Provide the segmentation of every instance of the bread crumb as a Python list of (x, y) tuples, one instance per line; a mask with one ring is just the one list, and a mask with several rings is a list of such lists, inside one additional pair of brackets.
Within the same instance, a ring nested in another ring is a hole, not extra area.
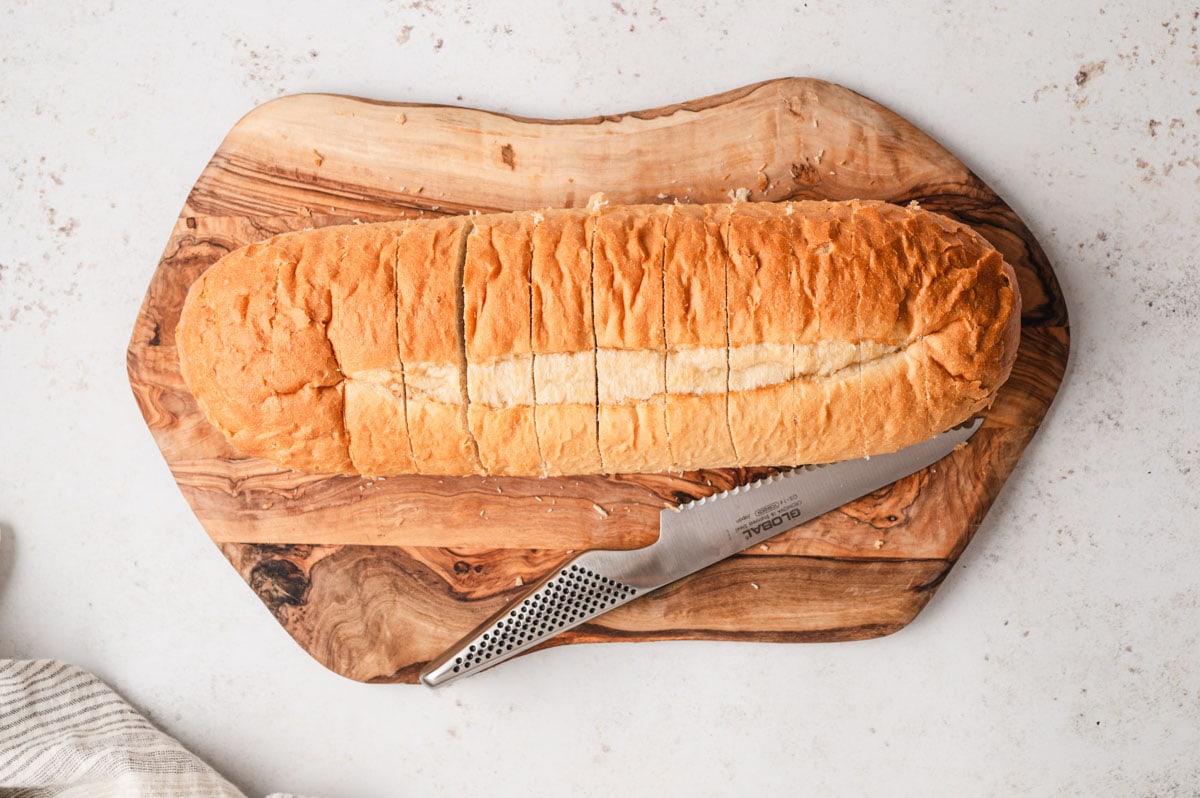
[(739, 188), (731, 189), (727, 194), (731, 202), (747, 202), (749, 199), (750, 189), (743, 187)]
[(763, 551), (769, 551), (770, 549), (769, 545), (766, 543), (762, 543), (759, 548)]
[(263, 511), (264, 510), (268, 510), (272, 508), (273, 506), (273, 502), (264, 502), (262, 506)]
[(482, 509), (479, 513), (479, 516), (485, 520), (487, 520), (486, 512)]
[(518, 575), (518, 576), (515, 577), (515, 582), (516, 586), (523, 586), (525, 583), (522, 577)]
[(668, 195), (664, 192), (659, 192), (656, 196), (656, 198), (661, 199), (666, 199)]
[(396, 123), (402, 125), (406, 124), (407, 120), (406, 114), (400, 112), (395, 118)]
[(419, 194), (423, 193), (424, 190), (423, 186), (419, 186), (415, 189), (414, 193)]
[(317, 150), (318, 149), (313, 148), (312, 151), (314, 158), (315, 166), (320, 167), (325, 159), (324, 155)]
[(539, 502), (539, 503), (543, 502), (543, 498), (540, 496), (534, 496), (535, 501)]
[(574, 549), (570, 549), (566, 551), (566, 554), (574, 554), (575, 552), (575, 550)]
[(873, 546), (877, 549), (881, 549), (885, 545), (885, 541), (882, 539), (876, 539)]
[(500, 486), (496, 486), (496, 490), (497, 494), (503, 494), (502, 487)]
[(752, 588), (756, 590), (758, 590), (760, 586), (756, 583), (752, 582), (753, 583), (750, 583)]
[(609, 517), (609, 512), (599, 505), (593, 501), (592, 505), (593, 509), (602, 517)]

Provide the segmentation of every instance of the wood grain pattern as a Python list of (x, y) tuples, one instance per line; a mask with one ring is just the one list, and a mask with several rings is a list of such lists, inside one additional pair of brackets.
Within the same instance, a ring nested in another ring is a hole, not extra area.
[(364, 681), (414, 681), (422, 664), (578, 549), (641, 547), (656, 539), (659, 509), (754, 480), (772, 469), (728, 469), (668, 475), (549, 478), (332, 477), (293, 472), (239, 456), (206, 421), (180, 380), (173, 331), (189, 285), (225, 252), (279, 232), (330, 224), (481, 211), (581, 206), (597, 190), (617, 203), (722, 201), (741, 188), (754, 200), (871, 198), (903, 203), (912, 200), (973, 225), (1015, 265), (1024, 299), (1022, 342), (1013, 373), (974, 439), (945, 461), (555, 639), (553, 644), (695, 638), (788, 641), (856, 639), (891, 633), (915, 618), (959, 557), (1054, 399), (1070, 348), (1066, 309), (1053, 271), (1027, 227), (1003, 201), (942, 147), (899, 116), (844, 88), (812, 79), (782, 79), (651, 111), (567, 121), (524, 119), (460, 108), (390, 104), (339, 96), (301, 95), (278, 99), (252, 111), (230, 132), (196, 183), (169, 240), (138, 316), (128, 352), (129, 377), (140, 408), (188, 503), (228, 559), (300, 646), (333, 671)]

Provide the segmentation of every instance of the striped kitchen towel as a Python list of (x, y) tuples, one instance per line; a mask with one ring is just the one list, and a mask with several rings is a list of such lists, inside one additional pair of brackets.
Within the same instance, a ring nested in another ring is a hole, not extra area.
[(76, 667), (51, 660), (0, 660), (0, 795), (4, 798), (86, 798), (129, 797), (245, 798), (243, 794), (174, 739), (157, 729), (101, 681)]

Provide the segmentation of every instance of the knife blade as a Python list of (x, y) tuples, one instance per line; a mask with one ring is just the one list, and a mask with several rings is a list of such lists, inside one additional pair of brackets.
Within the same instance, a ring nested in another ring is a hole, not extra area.
[(486, 669), (522, 653), (552, 637), (790, 529), (938, 462), (972, 436), (983, 421), (977, 418), (937, 436), (889, 454), (823, 465), (799, 467), (722, 493), (661, 511), (659, 537), (652, 545), (636, 550), (595, 550), (582, 553), (531, 586), (516, 602), (501, 609), (427, 665), (419, 677), (426, 686), (436, 687)]

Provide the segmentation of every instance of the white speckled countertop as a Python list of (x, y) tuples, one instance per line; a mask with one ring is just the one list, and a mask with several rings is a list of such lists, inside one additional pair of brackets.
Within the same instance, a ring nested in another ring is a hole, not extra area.
[[(1200, 23), (1194, 3), (910, 2), (877, 12), (852, 2), (646, 4), (638, 2), (561, 3), (361, 2), (344, 4), (206, 2), (171, 11), (156, 2), (70, 4), (0, 1), (0, 526), (0, 657), (58, 657), (95, 672), (251, 795), (284, 789), (327, 796), (588, 794), (749, 795), (781, 787), (823, 795), (1194, 795), (1200, 784), (1200, 417)], [(1007, 199), (1039, 237), (1058, 273), (1072, 314), (1072, 357), (1060, 397), (973, 542), (928, 608), (903, 632), (870, 642), (820, 645), (676, 643), (563, 647), (444, 690), (356, 684), (328, 673), (293, 643), (202, 532), (177, 490), (132, 400), (123, 362), (132, 323), (184, 196), (228, 128), (254, 105), (285, 93), (320, 90), (392, 100), (455, 103), (538, 117), (575, 117), (653, 107), (788, 74), (837, 81), (891, 107), (943, 142)]]

